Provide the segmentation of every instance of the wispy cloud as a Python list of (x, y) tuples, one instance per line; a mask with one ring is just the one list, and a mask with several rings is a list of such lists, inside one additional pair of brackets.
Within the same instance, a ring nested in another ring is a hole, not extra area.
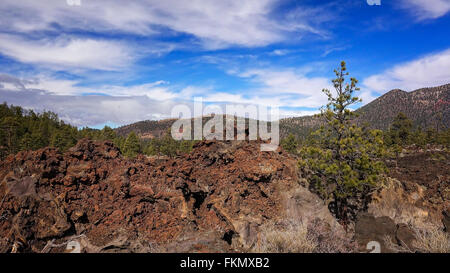
[(403, 7), (408, 9), (416, 16), (418, 20), (435, 19), (443, 16), (447, 14), (450, 10), (450, 0), (402, 0), (401, 3)]
[(146, 36), (157, 36), (162, 34), (161, 28), (167, 28), (175, 32), (189, 34), (200, 40), (204, 47), (211, 49), (235, 45), (248, 47), (261, 46), (285, 40), (289, 38), (288, 34), (294, 32), (301, 34), (308, 33), (323, 35), (324, 31), (320, 28), (320, 24), (327, 18), (326, 11), (319, 8), (309, 8), (304, 6), (286, 14), (285, 19), (272, 17), (278, 2), (274, 0), (258, 0), (236, 1), (232, 0), (212, 1), (193, 0), (189, 1), (167, 0), (163, 1), (155, 0), (131, 0), (124, 4), (118, 1), (97, 0), (93, 1), (83, 1), (81, 6), (69, 6), (63, 1), (57, 0), (39, 1), (25, 0), (21, 1), (9, 0), (3, 0), (0, 9), (1, 21), (0, 26), (5, 30), (20, 32), (47, 31), (57, 30), (61, 28), (67, 31), (79, 30), (108, 33), (120, 32)]
[(393, 89), (399, 88), (407, 91), (411, 91), (419, 88), (446, 84), (450, 82), (450, 49), (426, 56), (420, 58), (409, 62), (397, 65), (391, 69), (389, 69), (380, 74), (374, 75), (367, 78), (363, 81), (363, 84), (370, 89), (378, 92), (383, 93)]
[(272, 98), (279, 97), (283, 106), (302, 107), (318, 107), (326, 103), (326, 96), (320, 91), (324, 88), (331, 88), (329, 79), (322, 77), (309, 77), (300, 71), (288, 68), (281, 69), (250, 69), (238, 74), (238, 76), (247, 79), (256, 84), (252, 92), (256, 94), (272, 97)]
[[(159, 89), (160, 82), (153, 83), (142, 86), (136, 86), (128, 87), (134, 90), (131, 94), (125, 95), (124, 90), (128, 88), (123, 86), (108, 87), (104, 90), (76, 86), (77, 81), (53, 79), (49, 78), (21, 79), (8, 75), (0, 74), (0, 97), (9, 103), (22, 106), (27, 109), (33, 109), (37, 111), (49, 110), (58, 113), (63, 120), (77, 126), (94, 126), (107, 123), (122, 124), (127, 124), (141, 120), (166, 118), (170, 117), (170, 110), (177, 103), (169, 98), (170, 93), (163, 89)], [(84, 92), (92, 92), (93, 90), (100, 92), (111, 89), (115, 89), (116, 95), (85, 95)]]
[(283, 56), (288, 54), (292, 51), (285, 49), (276, 49), (269, 53), (270, 55), (279, 56)]
[[(178, 98), (178, 93), (174, 92), (168, 85), (168, 82), (162, 81), (158, 81), (150, 83), (131, 85), (103, 85), (92, 87), (81, 86), (81, 80), (60, 79), (45, 75), (35, 75), (32, 80), (21, 80), (9, 75), (4, 74), (0, 74), (0, 82), (5, 86), (4, 89), (20, 91), (23, 90), (42, 90), (49, 94), (63, 96), (83, 96), (100, 94), (104, 96), (117, 97), (140, 97), (145, 96), (156, 101), (162, 101)], [(17, 88), (6, 88), (8, 83), (10, 83)]]
[[(205, 103), (217, 103), (221, 106), (225, 103), (291, 107), (289, 111), (283, 110), (283, 116), (292, 115), (305, 115), (317, 112), (317, 106), (327, 100), (321, 94), (322, 85), (318, 90), (308, 89), (299, 90), (293, 89), (287, 91), (273, 88), (276, 81), (281, 83), (293, 79), (292, 77), (299, 77), (303, 84), (309, 86), (308, 79), (300, 75), (293, 75), (289, 72), (277, 72), (274, 76), (271, 71), (262, 72), (248, 71), (241, 76), (249, 80), (257, 74), (261, 79), (255, 80), (261, 84), (250, 92), (233, 93), (221, 92), (210, 86), (190, 86), (179, 88), (163, 81), (129, 86), (111, 85), (107, 86), (89, 87), (81, 86), (79, 81), (73, 80), (56, 79), (45, 75), (37, 75), (30, 79), (20, 79), (10, 75), (0, 74), (0, 97), (8, 102), (38, 111), (49, 110), (58, 113), (62, 119), (77, 126), (95, 126), (99, 124), (112, 123), (120, 125), (147, 119), (170, 118), (172, 107), (178, 103), (191, 104), (195, 96), (202, 96)], [(311, 79), (309, 83), (313, 83), (316, 79)]]
[[(321, 75), (329, 75), (331, 52), (352, 48), (358, 57), (363, 48), (380, 45), (355, 43), (347, 25), (359, 19), (348, 12), (359, 9), (359, 5), (349, 1), (331, 1), (319, 4), (315, 1), (235, 0), (208, 1), (204, 0), (181, 1), (177, 0), (131, 0), (127, 1), (83, 0), (81, 6), (70, 6), (63, 0), (2, 0), (0, 7), (0, 52), (1, 70), (12, 75), (0, 74), (0, 90), (2, 100), (32, 108), (53, 110), (76, 125), (92, 125), (108, 122), (122, 124), (150, 118), (167, 117), (171, 105), (177, 101), (190, 101), (195, 96), (202, 96), (207, 103), (234, 103), (275, 105), (293, 110), (283, 110), (287, 114), (297, 115), (314, 112), (327, 101), (321, 90), (331, 87), (330, 79)], [(449, 49), (400, 65), (365, 79), (361, 94), (366, 103), (374, 98), (375, 91), (381, 93), (393, 88), (411, 89), (443, 83), (449, 79)], [(418, 20), (440, 18), (450, 11), (450, 0), (402, 0), (397, 2), (414, 13)], [(10, 75), (28, 76), (28, 79), (19, 79)], [(364, 18), (371, 18), (369, 11), (364, 11)], [(421, 51), (434, 50), (433, 44)], [(320, 66), (319, 62), (326, 65), (326, 69)], [(367, 69), (364, 73), (374, 73)]]
[(343, 46), (341, 47), (330, 47), (324, 50), (323, 54), (320, 56), (325, 57), (334, 52), (342, 51), (348, 49), (348, 46)]
[(104, 40), (84, 39), (75, 38), (42, 39), (37, 40), (24, 38), (16, 35), (4, 34), (0, 34), (0, 53), (25, 63), (40, 64), (48, 66), (56, 66), (59, 68), (78, 68), (108, 70), (120, 70), (132, 63), (135, 57), (131, 49), (122, 43)]

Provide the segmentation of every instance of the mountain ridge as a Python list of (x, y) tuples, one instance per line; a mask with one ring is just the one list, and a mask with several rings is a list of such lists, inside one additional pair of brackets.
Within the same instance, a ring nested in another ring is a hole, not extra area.
[[(359, 115), (356, 121), (359, 125), (367, 123), (371, 128), (384, 130), (388, 129), (395, 117), (401, 112), (411, 119), (415, 127), (430, 128), (450, 128), (450, 84), (433, 87), (426, 87), (407, 92), (400, 89), (393, 89), (367, 104), (355, 110)], [(141, 138), (150, 138), (163, 136), (171, 126), (176, 119), (166, 119), (157, 121), (150, 120), (142, 121), (119, 127), (114, 130), (119, 134), (125, 136), (134, 130)], [(282, 138), (292, 134), (304, 137), (319, 127), (323, 122), (319, 116), (303, 116), (286, 118), (280, 120), (280, 134)]]

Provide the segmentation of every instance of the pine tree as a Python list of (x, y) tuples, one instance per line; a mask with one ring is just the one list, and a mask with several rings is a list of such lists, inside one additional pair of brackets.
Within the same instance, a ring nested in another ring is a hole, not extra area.
[(113, 141), (117, 136), (116, 132), (110, 127), (109, 126), (105, 126), (101, 131), (101, 139), (104, 140), (108, 140)]
[(138, 155), (140, 151), (140, 143), (139, 139), (135, 133), (133, 132), (131, 132), (126, 139), (124, 145), (123, 149), (123, 153), (126, 157), (130, 157), (131, 158), (136, 157), (137, 153)]
[(192, 150), (195, 143), (194, 141), (188, 140), (182, 140), (179, 146), (179, 149), (180, 153), (190, 153)]
[(56, 131), (53, 135), (50, 142), (51, 146), (52, 146), (59, 149), (59, 150), (63, 151), (66, 145), (65, 140), (62, 133), (60, 131)]
[(10, 154), (15, 153), (19, 151), (19, 143), (20, 135), (18, 135), (18, 128), (20, 124), (19, 120), (20, 116), (7, 116), (3, 118), (2, 117), (0, 124), (0, 128), (4, 131), (3, 135), (2, 146), (6, 147), (6, 149)]
[(420, 147), (424, 147), (426, 143), (426, 135), (421, 126), (419, 126), (414, 132), (412, 136), (412, 141)]
[(425, 133), (426, 135), (426, 140), (427, 144), (435, 144), (436, 142), (436, 140), (437, 132), (435, 128), (430, 127), (428, 128), (427, 128)]
[(63, 151), (74, 145), (79, 137), (78, 129), (59, 120), (58, 116), (54, 113), (50, 112), (45, 112), (38, 114), (31, 110), (24, 110), (18, 106), (9, 106), (5, 103), (0, 106), (0, 142), (1, 158), (8, 154), (13, 154), (22, 150), (34, 150), (51, 145), (59, 148)]
[(289, 134), (288, 137), (287, 137), (281, 141), (281, 145), (283, 148), (285, 150), (290, 153), (296, 153), (298, 148), (298, 142), (294, 135), (293, 134)]
[(377, 186), (380, 176), (385, 170), (383, 163), (380, 159), (384, 152), (384, 146), (381, 130), (369, 130), (365, 127), (359, 127), (352, 121), (357, 115), (348, 108), (361, 100), (353, 94), (360, 89), (356, 87), (357, 82), (356, 78), (350, 78), (350, 83), (346, 82), (347, 75), (345, 62), (342, 62), (340, 68), (334, 71), (337, 79), (332, 80), (336, 92), (334, 96), (330, 90), (324, 89), (323, 92), (327, 95), (329, 103), (322, 110), (321, 116), (325, 119), (326, 125), (314, 133), (313, 143), (301, 149), (302, 158), (299, 163), (300, 167), (312, 170), (311, 181), (311, 187), (331, 202), (330, 206), (338, 219), (346, 226), (355, 216), (357, 211), (365, 206), (371, 190)]
[(163, 138), (161, 140), (160, 151), (161, 153), (170, 157), (177, 155), (178, 147), (179, 142), (175, 141), (171, 136), (171, 134), (167, 133), (169, 134), (165, 134)]
[(395, 118), (388, 132), (388, 137), (387, 141), (389, 145), (396, 145), (403, 146), (411, 143), (412, 133), (412, 126), (413, 128), (412, 122), (406, 115), (401, 112), (395, 117)]
[(144, 154), (149, 155), (147, 156), (152, 156), (160, 154), (159, 153), (159, 148), (157, 144), (157, 140), (155, 139), (151, 139), (146, 145), (144, 149)]
[(33, 148), (33, 142), (31, 134), (28, 131), (22, 138), (21, 140), (20, 147), (21, 150), (32, 150)]

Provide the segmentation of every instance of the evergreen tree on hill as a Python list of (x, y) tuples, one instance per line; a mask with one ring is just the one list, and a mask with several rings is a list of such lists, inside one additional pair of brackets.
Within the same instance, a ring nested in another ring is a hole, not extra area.
[(128, 157), (132, 158), (138, 156), (136, 155), (140, 153), (140, 143), (139, 139), (135, 133), (133, 132), (131, 132), (126, 139), (124, 144), (123, 147), (123, 151), (122, 151), (125, 156)]

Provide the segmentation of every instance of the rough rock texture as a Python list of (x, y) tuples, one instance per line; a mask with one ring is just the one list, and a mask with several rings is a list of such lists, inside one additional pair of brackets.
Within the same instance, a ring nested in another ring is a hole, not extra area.
[(397, 160), (396, 168), (391, 168), (394, 169), (390, 172), (390, 176), (397, 179), (402, 182), (403, 186), (407, 192), (412, 192), (416, 191), (417, 184), (421, 186), (425, 189), (422, 199), (418, 200), (421, 206), (438, 211), (439, 215), (443, 211), (450, 209), (450, 155), (447, 151), (431, 150), (425, 151), (413, 151), (405, 155)]
[[(265, 221), (284, 217), (293, 211), (289, 209), (293, 202), (302, 202), (306, 210), (313, 209), (323, 215), (331, 225), (337, 224), (317, 198), (297, 183), (296, 161), (280, 150), (273, 152), (260, 152), (259, 143), (246, 141), (224, 142), (206, 141), (198, 143), (192, 153), (175, 159), (153, 159), (142, 156), (132, 160), (123, 159), (118, 149), (109, 142), (96, 142), (82, 140), (64, 155), (52, 148), (23, 152), (10, 156), (0, 164), (0, 252), (24, 252), (63, 251), (66, 243), (76, 237), (84, 252), (147, 252), (151, 251), (204, 252), (216, 252), (237, 251), (251, 247), (257, 239), (259, 226)], [(306, 199), (293, 199), (294, 193), (303, 192)], [(302, 212), (296, 209), (295, 214), (301, 216)]]
[(355, 226), (355, 236), (360, 245), (360, 251), (367, 251), (366, 247), (369, 242), (374, 241), (378, 242), (380, 245), (380, 251), (383, 253), (388, 253), (393, 251), (387, 247), (385, 240), (389, 238), (394, 244), (398, 244), (400, 246), (405, 246), (411, 249), (412, 248), (412, 244), (415, 238), (411, 230), (404, 224), (397, 224), (390, 218), (385, 216), (379, 217), (375, 217), (368, 213), (360, 213), (358, 216)]

